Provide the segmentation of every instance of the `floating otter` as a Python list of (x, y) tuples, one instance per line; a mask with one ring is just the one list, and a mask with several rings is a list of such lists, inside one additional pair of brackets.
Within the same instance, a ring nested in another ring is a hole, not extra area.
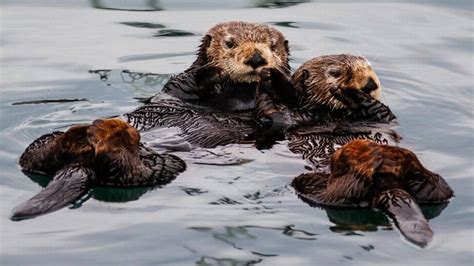
[(154, 97), (150, 103), (130, 113), (123, 115), (123, 119), (141, 131), (147, 131), (160, 127), (176, 127), (180, 129), (180, 134), (185, 140), (198, 147), (211, 148), (224, 144), (246, 142), (253, 138), (253, 133), (260, 128), (259, 122), (254, 118), (255, 96), (256, 88), (260, 78), (260, 72), (265, 68), (270, 68), (289, 78), (290, 68), (288, 63), (289, 51), (288, 43), (278, 30), (263, 24), (243, 22), (227, 22), (218, 24), (210, 29), (203, 38), (199, 49), (197, 58), (185, 72), (172, 77), (163, 87), (163, 91)]
[[(208, 31), (202, 39), (197, 58), (185, 72), (172, 77), (163, 87), (163, 92), (188, 102), (209, 106), (227, 111), (247, 111), (255, 108), (255, 93), (260, 71), (264, 68), (273, 68), (286, 75), (290, 75), (288, 42), (278, 30), (267, 25), (247, 22), (235, 21), (217, 24)], [(159, 96), (152, 98), (152, 102), (160, 101), (161, 97)]]
[(453, 191), (441, 176), (428, 170), (422, 166), (415, 154), (408, 150), (392, 146), (379, 144), (366, 140), (354, 140), (336, 151), (331, 158), (331, 174), (312, 173), (302, 174), (293, 180), (292, 185), (300, 196), (323, 206), (350, 207), (370, 207), (382, 209), (393, 219), (404, 236), (410, 241), (422, 247), (426, 246), (432, 240), (433, 234), (417, 203), (446, 203), (453, 195)]
[[(441, 177), (423, 168), (414, 154), (406, 150), (386, 145), (399, 143), (401, 137), (392, 128), (396, 123), (396, 118), (388, 107), (379, 101), (381, 87), (377, 76), (366, 59), (359, 56), (342, 54), (317, 57), (308, 61), (296, 70), (291, 80), (273, 71), (262, 70), (262, 81), (258, 89), (257, 108), (259, 117), (269, 118), (274, 122), (295, 127), (286, 134), (291, 152), (300, 154), (313, 165), (312, 172), (301, 175), (293, 180), (293, 185), (299, 195), (306, 201), (324, 207), (375, 207), (383, 209), (394, 219), (397, 226), (407, 239), (421, 246), (425, 246), (431, 239), (433, 234), (426, 220), (419, 210), (417, 203), (441, 203), (447, 201), (452, 195), (452, 191)], [(295, 97), (281, 97), (281, 95), (293, 90)]]
[(381, 89), (379, 79), (366, 59), (362, 57), (348, 54), (328, 55), (314, 58), (301, 65), (295, 72), (290, 79), (278, 72), (271, 69), (264, 69), (261, 73), (261, 82), (258, 89), (257, 102), (257, 113), (259, 117), (277, 118), (275, 122), (290, 125), (297, 125), (312, 124), (331, 121), (353, 121), (360, 120), (367, 121), (390, 122), (396, 118), (387, 106), (379, 101)]
[[(378, 100), (381, 92), (381, 87), (377, 76), (366, 59), (362, 57), (347, 54), (322, 56), (309, 60), (298, 68), (290, 79), (278, 72), (271, 69), (263, 69), (261, 73), (261, 81), (257, 90), (257, 117), (279, 130), (289, 130), (286, 138), (290, 139), (289, 145), (291, 150), (298, 153), (302, 153), (304, 158), (309, 160), (317, 167), (328, 167), (329, 158), (337, 147), (346, 143), (352, 139), (363, 137), (382, 142), (398, 142), (400, 138), (396, 132), (390, 129), (396, 122), (396, 118), (389, 108)], [(275, 135), (270, 135), (269, 144)]]
[(55, 132), (42, 136), (29, 145), (20, 158), (20, 165), (26, 172), (55, 176), (45, 189), (15, 209), (12, 220), (19, 220), (33, 217), (57, 210), (70, 204), (81, 197), (93, 186), (104, 186), (125, 187), (162, 185), (170, 182), (181, 172), (185, 170), (185, 163), (175, 155), (157, 154), (140, 143), (140, 136), (137, 130), (119, 119), (109, 119), (105, 120), (96, 120), (90, 125), (82, 125), (74, 126), (65, 132)]

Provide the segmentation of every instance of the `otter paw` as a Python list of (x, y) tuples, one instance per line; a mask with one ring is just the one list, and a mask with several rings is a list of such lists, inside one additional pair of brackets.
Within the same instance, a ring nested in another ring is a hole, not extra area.
[(272, 76), (272, 68), (263, 68), (260, 72), (259, 74), (260, 76), (261, 81), (267, 81), (271, 80)]
[(196, 73), (196, 82), (198, 86), (204, 87), (211, 86), (217, 83), (223, 79), (223, 69), (219, 67), (213, 66), (204, 66), (200, 68), (199, 68)]
[(330, 88), (330, 92), (334, 97), (345, 105), (348, 109), (352, 109), (353, 110), (358, 108), (359, 107), (358, 100), (356, 99), (359, 92), (358, 90), (349, 88), (341, 88), (337, 86), (334, 86)]

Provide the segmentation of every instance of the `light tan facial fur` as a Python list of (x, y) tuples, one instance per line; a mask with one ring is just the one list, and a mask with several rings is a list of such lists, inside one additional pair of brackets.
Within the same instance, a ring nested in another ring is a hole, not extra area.
[[(284, 73), (289, 74), (288, 55), (289, 57), (288, 44), (281, 32), (273, 28), (263, 24), (243, 22), (225, 22), (217, 25), (211, 28), (203, 39), (200, 52), (201, 61), (206, 64), (222, 68), (225, 74), (233, 81), (250, 83), (259, 81), (259, 73), (262, 68), (275, 68)], [(260, 61), (254, 61), (254, 67), (249, 61), (253, 56), (257, 56)]]
[[(297, 69), (293, 75), (292, 80), (296, 90), (303, 95), (303, 99), (302, 104), (306, 106), (317, 104), (325, 105), (333, 109), (340, 109), (345, 108), (343, 104), (332, 96), (330, 92), (331, 87), (336, 86), (343, 88), (350, 88), (362, 90), (366, 90), (370, 87), (372, 88), (369, 93), (372, 97), (378, 100), (380, 99), (381, 89), (380, 81), (367, 60), (364, 57), (347, 54), (341, 54), (339, 55), (329, 55), (314, 58), (306, 62)], [(368, 86), (370, 80), (372, 86)]]

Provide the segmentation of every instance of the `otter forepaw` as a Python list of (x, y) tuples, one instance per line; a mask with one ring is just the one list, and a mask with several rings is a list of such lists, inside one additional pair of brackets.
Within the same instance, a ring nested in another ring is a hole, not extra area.
[(196, 73), (196, 82), (198, 86), (203, 87), (211, 86), (215, 84), (220, 82), (223, 78), (223, 69), (219, 67), (213, 66), (204, 66), (200, 68), (199, 68)]
[(357, 101), (354, 100), (354, 96), (359, 92), (355, 89), (347, 88), (341, 88), (337, 86), (334, 86), (330, 88), (330, 92), (334, 97), (345, 105), (349, 109), (353, 109), (351, 110), (357, 109), (359, 105), (358, 106)]
[(263, 68), (260, 72), (259, 74), (260, 78), (260, 84), (262, 85), (259, 87), (265, 91), (270, 91), (272, 88), (272, 69), (270, 68)]

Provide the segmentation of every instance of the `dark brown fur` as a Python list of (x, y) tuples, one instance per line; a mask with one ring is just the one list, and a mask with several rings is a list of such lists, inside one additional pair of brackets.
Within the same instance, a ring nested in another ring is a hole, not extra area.
[(395, 119), (389, 108), (378, 101), (381, 89), (380, 83), (377, 76), (366, 59), (362, 57), (346, 54), (330, 55), (317, 57), (307, 61), (297, 69), (290, 80), (281, 75), (267, 71), (261, 72), (261, 81), (257, 98), (257, 114), (258, 118), (269, 117), (277, 123), (293, 125), (298, 124), (307, 124), (331, 120), (348, 120), (369, 119), (387, 122)]
[(418, 245), (424, 246), (431, 241), (433, 234), (417, 203), (440, 203), (447, 202), (453, 195), (453, 191), (441, 176), (426, 169), (420, 162), (413, 152), (399, 147), (378, 144), (367, 140), (355, 140), (343, 146), (332, 155), (331, 162), (331, 174), (317, 173), (311, 173), (303, 174), (294, 179), (292, 184), (301, 197), (323, 206), (371, 207), (385, 210), (395, 221), (403, 234), (411, 241)]
[(64, 133), (58, 132), (45, 135), (36, 140), (25, 150), (20, 159), (20, 164), (24, 171), (55, 176), (45, 189), (16, 208), (11, 220), (19, 220), (33, 217), (57, 210), (68, 205), (82, 196), (93, 186), (107, 186), (124, 187), (162, 185), (167, 184), (186, 168), (184, 162), (176, 156), (157, 154), (140, 144), (140, 136), (137, 130), (120, 119), (108, 119), (104, 120), (96, 120), (90, 125), (74, 126)]
[[(249, 111), (255, 109), (255, 95), (257, 83), (260, 79), (260, 72), (265, 68), (275, 69), (287, 76), (290, 75), (288, 43), (281, 32), (267, 25), (247, 22), (234, 21), (217, 24), (208, 31), (203, 38), (199, 47), (197, 58), (186, 71), (170, 78), (163, 88), (163, 92), (185, 101), (228, 111)], [(150, 101), (158, 104), (161, 100), (158, 94)]]
[(377, 76), (366, 59), (362, 57), (348, 54), (340, 54), (338, 55), (329, 55), (317, 57), (309, 60), (300, 66), (294, 73), (292, 77), (292, 83), (300, 99), (299, 107), (306, 107), (318, 105), (322, 105), (326, 107), (330, 110), (334, 110), (346, 108), (345, 104), (337, 99), (331, 92), (333, 88), (363, 90), (367, 86), (370, 78), (375, 83), (375, 87), (371, 90), (365, 92), (379, 101), (381, 89), (379, 80)]

